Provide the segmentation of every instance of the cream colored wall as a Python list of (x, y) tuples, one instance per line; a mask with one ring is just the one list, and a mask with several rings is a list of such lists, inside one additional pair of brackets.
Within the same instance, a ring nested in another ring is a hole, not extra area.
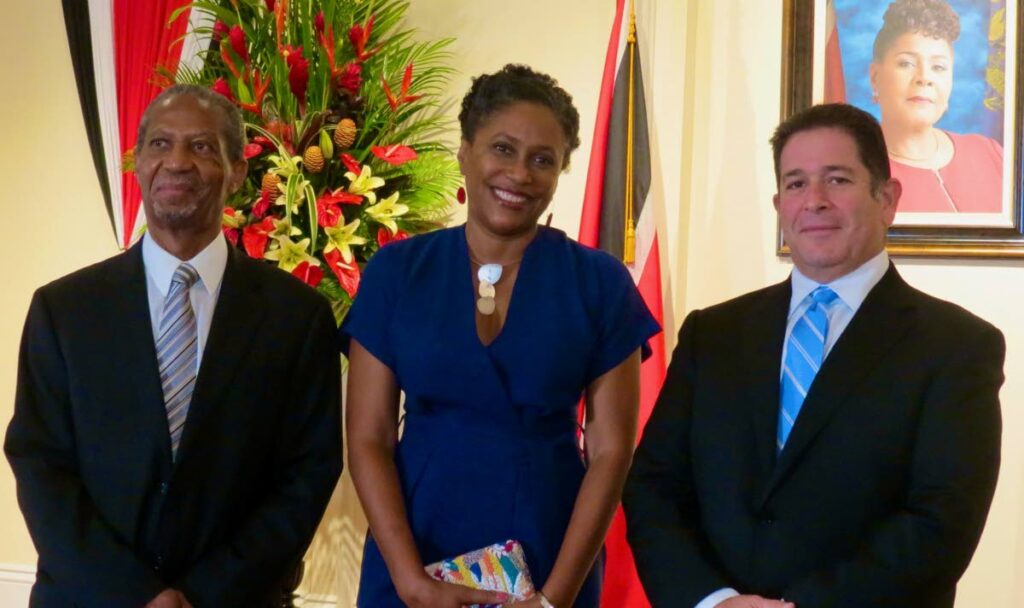
[[(641, 42), (650, 109), (654, 159), (662, 169), (651, 187), (669, 233), (662, 247), (673, 288), (671, 334), (687, 312), (784, 278), (790, 266), (774, 256), (775, 217), (769, 202), (774, 189), (768, 139), (778, 119), (781, 3), (743, 0), (637, 0), (641, 21)], [(0, 41), (0, 81), (11, 87), (0, 99), (1, 166), (7, 167), (3, 208), (9, 225), (0, 244), (0, 260), (7, 264), (0, 305), (0, 430), (10, 418), (20, 327), (33, 289), (46, 281), (116, 252), (90, 162), (64, 37), (60, 2), (47, 0), (39, 3), (4, 2), (10, 27)], [(554, 225), (576, 235), (604, 52), (612, 16), (612, 0), (419, 0), (413, 3), (409, 19), (423, 38), (457, 36), (453, 64), (460, 72), (451, 89), (456, 102), (472, 76), (515, 60), (552, 73), (574, 95), (581, 114), (581, 145), (570, 172), (563, 176), (554, 206)], [(1007, 383), (1004, 389), (1004, 465), (989, 524), (977, 554), (960, 587), (958, 606), (1024, 606), (1024, 417), (1016, 405), (1024, 394), (1024, 327), (1015, 314), (1024, 298), (1024, 263), (902, 262), (901, 271), (912, 284), (968, 307), (1002, 328), (1008, 341)], [(305, 587), (350, 606), (356, 579), (354, 567), (362, 525), (350, 485), (341, 485), (314, 545)], [(35, 557), (14, 499), (12, 478), (4, 460), (0, 472), (0, 563), (31, 563)]]
[[(0, 38), (0, 81), (5, 89), (0, 95), (0, 163), (3, 168), (4, 182), (0, 216), (5, 224), (0, 242), (0, 262), (3, 266), (3, 286), (0, 290), (0, 432), (4, 432), (12, 414), (18, 350), (22, 326), (34, 288), (82, 266), (112, 255), (116, 250), (87, 145), (65, 33), (60, 1), (18, 2), (4, 0), (5, 33)], [(0, 469), (0, 563), (34, 564), (35, 554), (16, 503), (13, 478), (5, 458)]]

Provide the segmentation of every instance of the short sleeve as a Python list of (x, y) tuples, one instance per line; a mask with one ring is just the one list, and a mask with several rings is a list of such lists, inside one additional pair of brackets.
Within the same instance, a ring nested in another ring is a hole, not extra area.
[(597, 340), (588, 365), (587, 384), (617, 366), (638, 348), (642, 349), (641, 358), (645, 360), (653, 353), (647, 341), (662, 329), (654, 318), (633, 282), (629, 272), (618, 260), (608, 257), (599, 264), (597, 275), (600, 287), (601, 301), (597, 309)]
[(340, 346), (343, 353), (348, 357), (352, 339), (357, 340), (362, 347), (391, 369), (395, 370), (395, 349), (391, 336), (390, 326), (399, 286), (402, 282), (403, 269), (400, 242), (380, 249), (367, 264), (364, 270), (356, 297), (339, 330)]

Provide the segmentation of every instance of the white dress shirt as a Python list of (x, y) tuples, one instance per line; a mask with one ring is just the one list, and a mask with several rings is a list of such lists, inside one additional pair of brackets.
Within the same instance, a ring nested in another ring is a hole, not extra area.
[[(827, 284), (838, 296), (826, 310), (828, 326), (824, 348), (825, 359), (869, 293), (888, 270), (890, 260), (885, 249), (853, 271)], [(791, 276), (792, 292), (780, 366), (780, 382), (783, 371), (788, 340), (796, 323), (810, 305), (809, 294), (822, 285), (805, 276), (794, 266)], [(695, 608), (713, 608), (727, 599), (740, 595), (734, 588), (722, 588), (706, 596)]]
[(227, 263), (228, 250), (226, 241), (220, 233), (193, 259), (182, 261), (162, 248), (147, 234), (143, 236), (142, 253), (146, 278), (147, 292), (154, 342), (158, 340), (159, 325), (173, 276), (178, 266), (187, 261), (198, 273), (199, 279), (190, 287), (189, 296), (197, 325), (198, 350), (196, 364), (198, 372)]

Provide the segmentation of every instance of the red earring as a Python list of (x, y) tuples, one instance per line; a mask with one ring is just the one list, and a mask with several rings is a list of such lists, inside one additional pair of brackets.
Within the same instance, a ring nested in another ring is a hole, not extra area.
[(466, 200), (466, 193), (465, 188), (460, 186), (456, 193), (456, 199), (459, 204), (465, 204)]

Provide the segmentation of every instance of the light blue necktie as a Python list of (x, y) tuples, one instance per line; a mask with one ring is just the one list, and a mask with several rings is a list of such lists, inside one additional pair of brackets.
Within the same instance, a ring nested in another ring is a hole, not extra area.
[(198, 272), (188, 264), (181, 264), (175, 271), (165, 303), (159, 327), (159, 335), (156, 341), (157, 357), (168, 420), (172, 451), (172, 455), (175, 459), (187, 415), (196, 378), (198, 349), (196, 320), (189, 298), (189, 289), (198, 279)]
[(777, 433), (777, 450), (781, 452), (792, 430), (805, 398), (820, 367), (824, 357), (824, 348), (828, 330), (827, 308), (837, 298), (837, 294), (826, 286), (820, 286), (807, 296), (811, 300), (811, 304), (797, 321), (793, 328), (787, 343), (786, 354), (781, 381), (781, 394)]

